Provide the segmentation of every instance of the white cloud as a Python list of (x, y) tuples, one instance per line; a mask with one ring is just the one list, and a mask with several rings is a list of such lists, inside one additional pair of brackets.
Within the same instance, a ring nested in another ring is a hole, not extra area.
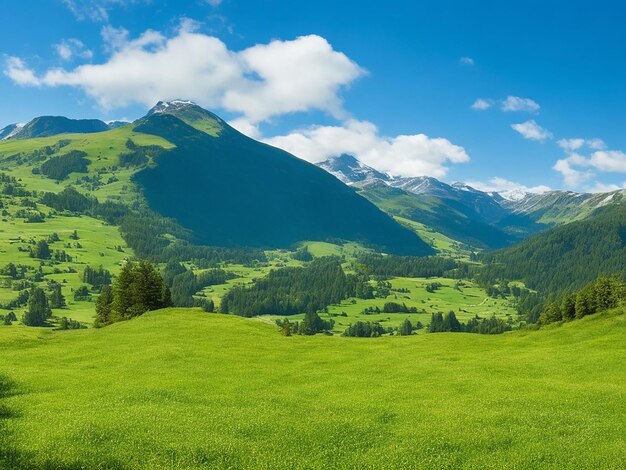
[(85, 47), (85, 45), (79, 40), (74, 38), (70, 38), (62, 41), (54, 46), (54, 48), (59, 56), (63, 60), (68, 61), (76, 57), (89, 60), (93, 57), (93, 52)]
[(598, 138), (593, 139), (585, 141), (589, 148), (596, 150), (602, 150), (606, 148), (606, 145), (603, 140), (602, 140)]
[(479, 98), (472, 104), (471, 109), (479, 111), (483, 111), (488, 109), (492, 107), (493, 105), (493, 100)]
[(606, 147), (605, 143), (600, 139), (596, 138), (592, 139), (576, 138), (571, 138), (569, 139), (561, 139), (557, 141), (557, 144), (564, 150), (568, 153), (577, 151), (586, 145), (589, 148), (595, 150), (600, 150)]
[(62, 0), (66, 6), (74, 15), (79, 20), (89, 20), (97, 22), (107, 22), (109, 19), (109, 12), (112, 8), (121, 6), (125, 7), (132, 4), (143, 3), (151, 3), (151, 0)]
[(534, 100), (527, 98), (522, 98), (514, 96), (509, 96), (505, 99), (501, 101), (501, 110), (507, 112), (515, 112), (519, 111), (528, 112), (537, 112), (540, 108), (539, 104), (537, 104)]
[(605, 172), (626, 173), (626, 153), (619, 151), (596, 151), (591, 156), (588, 162), (592, 167), (600, 171)]
[(23, 60), (17, 57), (8, 56), (5, 62), (4, 74), (17, 84), (23, 86), (39, 86), (41, 81), (35, 76), (34, 72), (27, 67)]
[(5, 73), (21, 85), (68, 86), (80, 88), (105, 109), (125, 107), (133, 103), (152, 105), (157, 101), (183, 97), (193, 100), (206, 107), (217, 107), (244, 115), (251, 122), (256, 123), (278, 115), (319, 109), (341, 119), (346, 117), (339, 94), (343, 88), (365, 74), (364, 70), (342, 53), (335, 51), (325, 39), (317, 35), (304, 36), (288, 41), (275, 40), (268, 44), (254, 46), (240, 52), (230, 51), (219, 38), (191, 31), (183, 26), (174, 37), (168, 38), (156, 31), (148, 30), (134, 40), (129, 40), (127, 30), (105, 27), (101, 32), (112, 53), (107, 62), (100, 64), (84, 64), (71, 70), (51, 69), (38, 77), (17, 57), (7, 64)]
[(611, 192), (623, 189), (626, 189), (626, 182), (621, 186), (614, 184), (607, 184), (597, 181), (596, 180), (594, 186), (588, 187), (584, 189), (588, 192), (595, 193), (604, 193)]
[(228, 124), (240, 132), (251, 138), (256, 139), (260, 139), (262, 136), (261, 132), (257, 124), (252, 122), (244, 117), (240, 117), (242, 118), (237, 118), (228, 122)]
[(575, 151), (581, 148), (586, 143), (585, 139), (579, 138), (574, 138), (570, 139), (561, 139), (556, 142), (560, 147), (566, 151)]
[(558, 160), (553, 167), (553, 169), (561, 173), (562, 176), (566, 185), (571, 188), (577, 188), (584, 182), (593, 177), (593, 173), (587, 170), (585, 171), (577, 170), (572, 165), (577, 163), (570, 158)]
[(265, 139), (264, 142), (290, 152), (299, 157), (312, 162), (322, 161), (331, 156), (347, 153), (355, 155), (365, 164), (394, 175), (405, 176), (427, 175), (437, 177), (445, 177), (449, 164), (469, 162), (469, 157), (463, 148), (443, 138), (431, 138), (423, 134), (390, 137), (380, 136), (375, 125), (368, 121), (348, 120), (341, 126), (316, 126), (298, 130), (287, 135)]
[(217, 7), (221, 4), (223, 0), (206, 0), (206, 3), (213, 7)]
[(473, 58), (469, 57), (461, 57), (459, 61), (461, 65), (468, 65), (472, 66), (475, 65), (475, 62)]
[(540, 185), (531, 187), (499, 177), (495, 177), (490, 179), (487, 183), (475, 181), (471, 181), (466, 183), (470, 186), (481, 191), (488, 192), (494, 192), (507, 194), (524, 193), (531, 193), (540, 194), (551, 190), (551, 188), (544, 185)]
[(519, 133), (526, 139), (538, 141), (543, 142), (548, 139), (552, 138), (552, 133), (538, 125), (534, 120), (529, 120), (523, 123), (515, 124), (511, 125), (512, 128)]

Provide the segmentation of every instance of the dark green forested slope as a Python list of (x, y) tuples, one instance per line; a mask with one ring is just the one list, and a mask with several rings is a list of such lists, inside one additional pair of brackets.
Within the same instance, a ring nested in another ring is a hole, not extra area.
[(602, 274), (615, 274), (622, 277), (626, 277), (626, 206), (611, 206), (599, 209), (590, 219), (565, 225), (535, 236), (515, 246), (485, 255), (484, 260), (487, 264), (481, 275), (489, 280), (500, 279), (522, 279), (528, 287), (544, 292), (557, 293), (562, 291), (579, 289)]
[(176, 148), (157, 157), (157, 164), (138, 173), (135, 180), (143, 186), (145, 195), (151, 207), (162, 214), (175, 219), (183, 226), (194, 231), (202, 243), (220, 246), (284, 247), (301, 240), (320, 240), (335, 238), (359, 241), (396, 254), (428, 255), (433, 250), (415, 234), (397, 223), (357, 193), (320, 168), (303, 161), (286, 152), (250, 139), (223, 123), (218, 136), (212, 136), (193, 128), (174, 116), (165, 114), (155, 114), (144, 119), (135, 129), (139, 132), (158, 135), (175, 144)]

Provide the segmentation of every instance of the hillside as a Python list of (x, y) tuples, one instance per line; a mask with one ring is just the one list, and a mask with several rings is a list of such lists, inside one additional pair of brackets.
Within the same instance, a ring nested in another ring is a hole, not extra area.
[(360, 193), (378, 207), (392, 215), (419, 222), (451, 238), (468, 244), (473, 247), (482, 248), (500, 248), (511, 244), (511, 238), (508, 234), (489, 224), (477, 216), (476, 212), (459, 201), (430, 195), (412, 193), (405, 190), (376, 182), (360, 185)]
[(4, 468), (184, 468), (203, 467), (340, 468), (344, 467), (409, 468), (435, 467), (474, 468), (610, 468), (626, 458), (623, 385), (626, 381), (623, 346), (626, 336), (624, 313), (600, 314), (536, 332), (510, 333), (494, 337), (454, 333), (381, 338), (374, 340), (322, 336), (284, 338), (276, 327), (254, 320), (168, 309), (102, 329), (62, 333), (19, 327), (0, 327), (0, 354), (12, 360), (0, 363), (0, 376), (7, 376), (0, 399), (4, 411), (0, 423), (0, 466)]
[(141, 186), (150, 207), (193, 231), (203, 244), (224, 246), (286, 247), (300, 240), (323, 240), (331, 238), (359, 241), (393, 253), (418, 255), (431, 254), (433, 250), (415, 234), (401, 226), (365, 199), (324, 171), (283, 151), (255, 141), (241, 134), (220, 120), (221, 129), (217, 137), (199, 131), (167, 113), (154, 113), (140, 121), (135, 131), (159, 136), (177, 146), (156, 159), (156, 165), (144, 168), (134, 178)]
[(488, 265), (485, 269), (485, 277), (494, 280), (499, 278), (523, 280), (528, 287), (548, 293), (553, 293), (577, 289), (597, 278), (599, 274), (608, 273), (626, 277), (626, 206), (614, 205), (598, 209), (593, 218), (568, 224), (537, 235), (526, 240), (515, 246), (485, 255), (484, 260)]

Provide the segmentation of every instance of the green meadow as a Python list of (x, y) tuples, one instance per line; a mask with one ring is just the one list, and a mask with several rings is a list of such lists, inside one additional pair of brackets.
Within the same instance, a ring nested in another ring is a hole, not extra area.
[(495, 336), (455, 333), (426, 334), (370, 339), (318, 336), (283, 337), (276, 327), (257, 320), (170, 308), (104, 328), (61, 332), (15, 325), (0, 328), (0, 454), (0, 467), (21, 469), (248, 468), (600, 468), (620, 468), (626, 458), (626, 403), (624, 399), (626, 318), (622, 309), (535, 331), (518, 331)]
[[(426, 327), (430, 322), (431, 314), (439, 312), (444, 314), (453, 310), (459, 320), (465, 322), (477, 315), (483, 318), (497, 317), (517, 324), (517, 314), (513, 300), (508, 298), (496, 298), (488, 297), (484, 290), (471, 281), (442, 278), (393, 278), (389, 280), (391, 287), (390, 295), (385, 298), (366, 299), (350, 298), (337, 305), (331, 305), (326, 313), (319, 314), (323, 320), (335, 320), (334, 332), (340, 334), (352, 323), (359, 321), (379, 322), (383, 327), (398, 327), (408, 317), (413, 324), (419, 321)], [(382, 310), (386, 302), (393, 302), (416, 308), (419, 313), (364, 313), (365, 309), (377, 307)], [(426, 285), (436, 283), (442, 286), (433, 292), (427, 292)], [(304, 314), (288, 316), (290, 321), (303, 320)], [(269, 315), (262, 318), (272, 322), (281, 317)]]

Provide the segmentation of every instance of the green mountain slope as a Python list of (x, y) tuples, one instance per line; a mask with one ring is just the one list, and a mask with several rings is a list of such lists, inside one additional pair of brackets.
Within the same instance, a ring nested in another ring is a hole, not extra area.
[(528, 287), (545, 292), (555, 292), (578, 289), (597, 278), (600, 274), (609, 273), (626, 277), (626, 206), (616, 205), (597, 209), (589, 219), (568, 224), (534, 236), (513, 247), (485, 255), (483, 260), (488, 264), (485, 268), (485, 275), (492, 280), (499, 278), (523, 280)]
[(200, 132), (169, 113), (156, 113), (144, 118), (135, 129), (139, 132), (157, 135), (173, 143), (176, 147), (156, 159), (156, 164), (139, 172), (135, 179), (142, 187), (149, 205), (163, 215), (174, 218), (183, 226), (192, 230), (203, 243), (221, 246), (285, 247), (301, 240), (320, 240), (335, 238), (359, 241), (393, 253), (419, 255), (430, 254), (434, 251), (415, 234), (400, 225), (355, 192), (321, 169), (280, 150), (248, 138), (221, 121), (221, 130), (217, 137)]

